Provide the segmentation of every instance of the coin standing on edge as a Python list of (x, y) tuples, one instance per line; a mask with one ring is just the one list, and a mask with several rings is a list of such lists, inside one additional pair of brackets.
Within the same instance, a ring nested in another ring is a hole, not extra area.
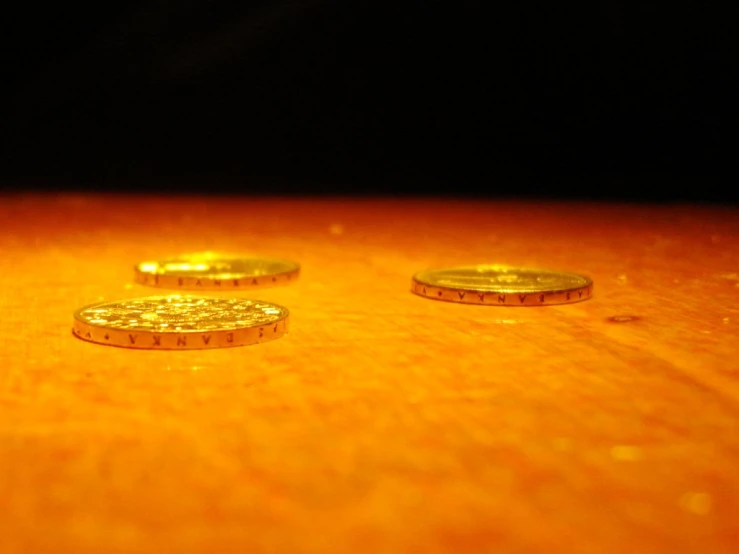
[(427, 298), (444, 301), (470, 304), (508, 306), (540, 306), (572, 303), (587, 300), (592, 296), (593, 284), (591, 279), (581, 275), (542, 269), (512, 267), (495, 265), (480, 265), (441, 269), (433, 269), (422, 271), (413, 276), (411, 292)]
[(138, 349), (163, 350), (190, 350), (241, 346), (269, 341), (285, 335), (288, 330), (289, 311), (281, 306), (257, 300), (171, 295), (146, 297), (99, 303), (83, 307), (74, 313), (73, 334), (80, 339), (99, 344)]
[(189, 290), (234, 290), (245, 288), (285, 285), (297, 279), (300, 272), (300, 265), (292, 261), (262, 258), (231, 257), (205, 253), (184, 256), (167, 260), (141, 262), (134, 267), (135, 282), (152, 287)]

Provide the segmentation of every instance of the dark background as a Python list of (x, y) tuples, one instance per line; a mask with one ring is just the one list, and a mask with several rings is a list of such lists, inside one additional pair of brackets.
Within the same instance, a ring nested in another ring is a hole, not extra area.
[(700, 4), (595, 0), (583, 5), (481, 2), (360, 2), (348, 0), (248, 1), (163, 0), (145, 2), (25, 3), (4, 9), (0, 182), (4, 189), (320, 194), (430, 194), (736, 202), (737, 59), (735, 54), (737, 7), (711, 8)]

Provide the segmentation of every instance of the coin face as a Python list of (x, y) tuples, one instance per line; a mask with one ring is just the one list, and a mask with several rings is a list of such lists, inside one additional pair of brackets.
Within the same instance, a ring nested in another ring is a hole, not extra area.
[(135, 281), (141, 284), (155, 287), (194, 290), (219, 290), (284, 285), (299, 278), (300, 265), (292, 261), (262, 258), (234, 257), (205, 252), (166, 260), (141, 262), (134, 267)]
[(285, 307), (256, 300), (170, 295), (130, 299), (121, 301), (95, 304), (81, 308), (74, 314), (73, 333), (80, 339), (107, 345), (144, 349), (196, 349), (238, 346), (266, 341), (278, 338), (286, 333), (289, 313)]
[(522, 306), (547, 305), (577, 302), (589, 298), (592, 294), (592, 280), (587, 277), (576, 274), (549, 270), (492, 265), (479, 265), (462, 267), (426, 270), (413, 275), (412, 292), (422, 296), (434, 299), (454, 302), (493, 305)]

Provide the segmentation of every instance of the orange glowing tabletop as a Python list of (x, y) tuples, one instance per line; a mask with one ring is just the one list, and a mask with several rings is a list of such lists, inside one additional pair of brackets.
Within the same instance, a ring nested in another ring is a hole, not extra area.
[[(62, 195), (18, 195), (1, 197), (0, 444), (0, 552), (45, 554), (128, 553), (509, 553), (738, 552), (739, 543), (739, 210), (715, 206), (505, 202), (437, 199), (319, 199)], [(140, 261), (207, 249), (297, 260), (303, 271), (295, 284), (238, 293), (287, 306), (291, 312), (290, 334), (271, 342), (239, 348), (190, 351), (140, 351), (89, 344), (71, 336), (72, 312), (86, 303), (162, 293), (133, 283), (133, 265)], [(593, 299), (576, 304), (544, 307), (486, 307), (434, 301), (410, 294), (411, 276), (421, 269), (478, 263), (547, 267), (585, 274), (594, 280)]]

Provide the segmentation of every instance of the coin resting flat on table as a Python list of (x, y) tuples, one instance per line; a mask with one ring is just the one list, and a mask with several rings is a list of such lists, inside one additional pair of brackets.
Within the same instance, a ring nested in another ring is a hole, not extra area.
[(264, 258), (232, 257), (204, 253), (184, 256), (167, 260), (141, 262), (134, 267), (135, 282), (148, 286), (164, 288), (190, 290), (222, 290), (284, 285), (299, 278), (300, 265), (292, 261)]
[(73, 334), (82, 340), (107, 345), (139, 349), (186, 350), (241, 346), (269, 341), (283, 336), (288, 330), (289, 311), (282, 306), (256, 300), (173, 295), (138, 298), (99, 303), (83, 307), (74, 313)]
[(572, 303), (586, 300), (592, 296), (593, 283), (590, 278), (577, 274), (541, 269), (512, 267), (495, 265), (479, 265), (439, 269), (423, 270), (412, 277), (412, 293), (432, 299), (459, 303), (507, 306), (539, 306)]

